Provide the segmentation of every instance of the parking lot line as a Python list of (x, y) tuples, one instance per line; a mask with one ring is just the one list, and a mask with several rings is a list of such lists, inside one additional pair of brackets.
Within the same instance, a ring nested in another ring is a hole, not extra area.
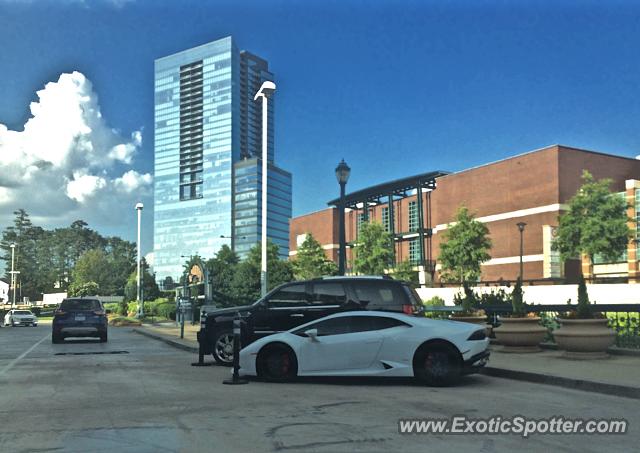
[(47, 334), (41, 339), (31, 346), (31, 347), (9, 363), (0, 371), (0, 377), (4, 375), (12, 368), (22, 359), (27, 355), (41, 343), (50, 336)]

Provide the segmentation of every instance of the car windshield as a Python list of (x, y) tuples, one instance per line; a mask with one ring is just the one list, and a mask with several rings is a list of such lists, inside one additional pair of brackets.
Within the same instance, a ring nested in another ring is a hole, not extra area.
[(69, 311), (74, 310), (97, 310), (101, 309), (101, 306), (99, 300), (93, 299), (66, 299), (61, 304), (60, 309)]
[(18, 310), (14, 311), (14, 314), (19, 315), (31, 315), (33, 314), (29, 311), (25, 310)]

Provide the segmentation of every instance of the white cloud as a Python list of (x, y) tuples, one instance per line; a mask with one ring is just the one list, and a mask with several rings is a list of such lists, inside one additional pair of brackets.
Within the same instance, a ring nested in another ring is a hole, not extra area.
[(11, 224), (11, 211), (22, 207), (44, 227), (69, 224), (73, 220), (82, 219), (101, 232), (111, 226), (123, 227), (122, 220), (136, 202), (151, 196), (152, 178), (150, 174), (141, 174), (131, 167), (142, 143), (142, 131), (135, 131), (127, 138), (109, 125), (101, 113), (97, 95), (90, 81), (80, 72), (61, 74), (57, 81), (48, 83), (36, 93), (38, 100), (30, 104), (31, 115), (21, 131), (13, 131), (0, 122), (0, 228)]
[(105, 188), (107, 184), (105, 179), (101, 177), (92, 175), (81, 175), (76, 173), (73, 180), (69, 181), (66, 188), (66, 193), (68, 197), (77, 201), (83, 203), (101, 189)]
[(134, 170), (130, 170), (124, 174), (119, 178), (115, 179), (115, 186), (119, 189), (127, 193), (131, 193), (136, 190), (149, 186), (152, 182), (152, 178), (150, 174), (146, 174), (142, 175)]

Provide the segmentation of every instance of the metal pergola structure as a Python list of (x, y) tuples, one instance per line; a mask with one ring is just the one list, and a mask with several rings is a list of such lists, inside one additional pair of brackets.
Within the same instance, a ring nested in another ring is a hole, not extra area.
[[(387, 228), (396, 242), (408, 241), (417, 238), (420, 257), (419, 264), (433, 276), (435, 269), (433, 265), (431, 240), (433, 231), (431, 212), (431, 191), (436, 190), (436, 179), (450, 173), (442, 171), (433, 171), (380, 184), (356, 191), (345, 195), (343, 206), (340, 198), (329, 201), (328, 205), (344, 209), (348, 208), (362, 213), (363, 221), (369, 221), (369, 208), (382, 204), (387, 204), (389, 209), (388, 222)], [(395, 202), (411, 196), (414, 190), (416, 194), (418, 223), (417, 228), (411, 231), (395, 232)]]

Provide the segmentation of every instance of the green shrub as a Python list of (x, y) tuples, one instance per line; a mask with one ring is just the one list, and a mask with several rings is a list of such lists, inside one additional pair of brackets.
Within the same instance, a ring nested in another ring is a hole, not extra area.
[(578, 298), (576, 310), (576, 315), (578, 319), (588, 319), (593, 318), (593, 314), (591, 308), (591, 306), (588, 295), (585, 281), (584, 277), (581, 273), (578, 288)]
[(118, 303), (106, 303), (102, 305), (104, 306), (104, 308), (107, 313), (118, 313), (119, 306)]
[(479, 300), (477, 295), (471, 288), (467, 282), (463, 282), (463, 294), (459, 293), (455, 293), (453, 301), (455, 306), (461, 306), (462, 311), (457, 313), (458, 315), (463, 316), (468, 316), (474, 314), (478, 305)]
[(176, 307), (174, 303), (170, 302), (164, 302), (156, 305), (156, 313), (158, 316), (173, 320), (177, 319), (176, 318)]
[(483, 293), (479, 296), (479, 300), (480, 306), (511, 305), (511, 295), (506, 292), (503, 288), (499, 288), (496, 290), (492, 290), (488, 292)]
[[(440, 297), (436, 295), (422, 303), (426, 307), (440, 307), (445, 305), (445, 301)], [(438, 312), (429, 311), (425, 310), (425, 317), (437, 319), (446, 318), (449, 314), (445, 312), (436, 311)]]
[(423, 305), (428, 306), (444, 306), (445, 304), (445, 300), (437, 295), (423, 302)]

